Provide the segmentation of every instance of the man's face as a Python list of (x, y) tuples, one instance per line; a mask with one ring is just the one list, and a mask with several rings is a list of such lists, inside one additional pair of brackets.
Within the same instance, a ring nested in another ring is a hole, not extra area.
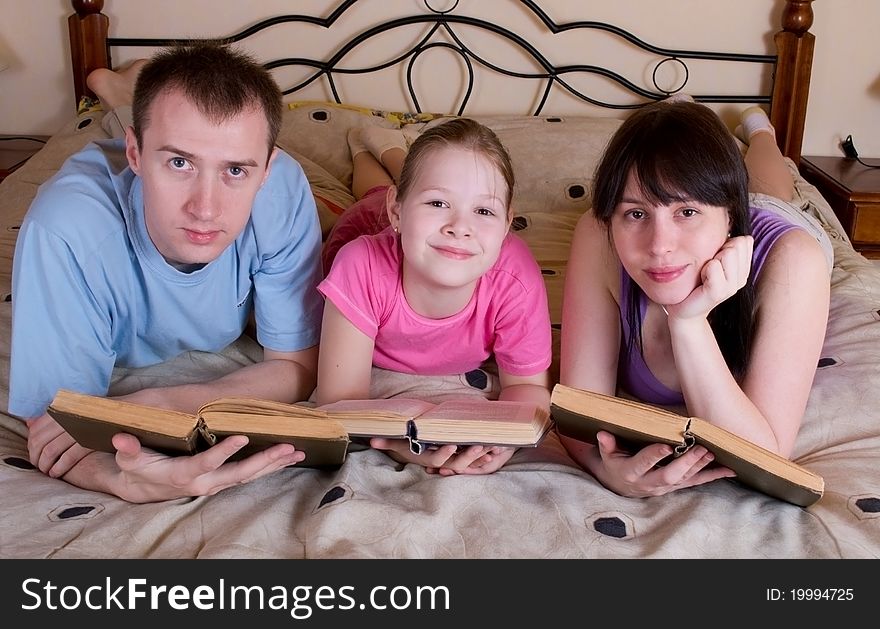
[(131, 127), (126, 132), (126, 154), (132, 170), (143, 179), (145, 221), (150, 238), (163, 257), (171, 264), (197, 264), (212, 262), (236, 239), (248, 221), (256, 194), (268, 176), (271, 159), (267, 160), (268, 123), (259, 108), (248, 109), (218, 124), (208, 119), (177, 89), (159, 95), (150, 106), (149, 121), (142, 134), (143, 144), (139, 148)]

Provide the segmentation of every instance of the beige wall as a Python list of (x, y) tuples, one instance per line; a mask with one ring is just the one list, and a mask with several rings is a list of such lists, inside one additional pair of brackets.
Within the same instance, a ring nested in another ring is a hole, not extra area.
[[(804, 149), (805, 154), (839, 154), (838, 142), (851, 132), (862, 157), (880, 157), (880, 2), (876, 0), (814, 0), (814, 32), (817, 40)], [(11, 67), (0, 74), (0, 133), (52, 133), (73, 117), (72, 80), (70, 76), (66, 18), (70, 12), (68, 0), (0, 0), (0, 54), (11, 61)], [(621, 25), (657, 45), (672, 48), (707, 48), (739, 52), (771, 52), (771, 41), (783, 4), (782, 0), (619, 0), (595, 3), (590, 19), (606, 20)], [(235, 32), (255, 3), (219, 0), (107, 0), (105, 10), (110, 17), (112, 35), (141, 36), (207, 36)], [(650, 76), (650, 70), (643, 60), (618, 52), (613, 43), (600, 37), (588, 40), (564, 40), (545, 53), (557, 63), (584, 63), (583, 49), (597, 50), (590, 63), (606, 58), (622, 70)], [(507, 0), (462, 0), (458, 12), (466, 9), (491, 20), (511, 20), (527, 36), (534, 27), (525, 12)], [(475, 93), (474, 104), (479, 113), (499, 112), (503, 101), (509, 111), (528, 112), (536, 97), (517, 89), (508, 94), (485, 88)], [(360, 24), (373, 23), (386, 16), (420, 9), (423, 0), (367, 0), (356, 7), (351, 16)], [(379, 81), (362, 81), (349, 87), (343, 97), (360, 104), (405, 108), (408, 104), (388, 95), (395, 90)], [(585, 17), (578, 11), (582, 3), (569, 0), (543, 0), (543, 7), (559, 22)], [(450, 110), (456, 101), (445, 85), (428, 82), (421, 86), (430, 97), (434, 110)], [(330, 40), (319, 28), (301, 38), (302, 56), (316, 56), (314, 51), (329, 50)], [(688, 91), (722, 91), (709, 73), (694, 65)], [(325, 15), (337, 0), (296, 0), (298, 12)], [(725, 75), (725, 86), (760, 89), (760, 76)], [(576, 105), (563, 96), (556, 96), (545, 109), (546, 113), (574, 113)], [(260, 0), (265, 15), (284, 12), (292, 6), (289, 0)], [(252, 45), (258, 54), (281, 44), (273, 31)], [(316, 88), (308, 97), (326, 98), (326, 91)], [(430, 61), (441, 68), (452, 61), (437, 58)], [(452, 0), (431, 0), (436, 7), (448, 6)], [(120, 62), (139, 51), (118, 53)], [(718, 109), (728, 117), (734, 112), (729, 106)], [(435, 68), (423, 76), (437, 76)]]

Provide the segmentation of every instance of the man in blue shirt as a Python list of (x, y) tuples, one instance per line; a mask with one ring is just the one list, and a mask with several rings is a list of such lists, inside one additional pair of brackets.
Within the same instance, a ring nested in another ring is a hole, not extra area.
[(44, 472), (84, 488), (106, 492), (136, 503), (211, 494), (303, 460), (304, 455), (283, 443), (236, 462), (226, 461), (248, 441), (245, 436), (234, 436), (195, 456), (167, 457), (142, 448), (133, 435), (115, 435), (116, 455), (83, 449), (44, 411), (59, 388), (106, 396), (114, 367), (139, 367), (162, 362), (188, 350), (218, 352), (240, 336), (253, 312), (264, 359), (211, 382), (146, 389), (124, 396), (127, 401), (193, 413), (206, 402), (224, 395), (244, 395), (289, 402), (306, 399), (314, 388), (322, 302), (315, 288), (320, 278), (320, 229), (311, 192), (300, 165), (274, 146), (281, 125), (282, 95), (268, 72), (247, 55), (219, 45), (203, 44), (162, 50), (139, 70), (132, 106), (133, 125), (125, 130), (125, 139), (96, 142), (72, 157), (38, 192), (21, 228), (14, 257), (12, 349), (9, 412), (27, 421), (29, 458)]

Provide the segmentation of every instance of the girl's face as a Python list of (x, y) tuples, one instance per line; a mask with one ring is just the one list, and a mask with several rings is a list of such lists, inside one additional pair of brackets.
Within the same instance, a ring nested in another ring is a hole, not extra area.
[(407, 302), (417, 311), (426, 314), (433, 308), (432, 301), (451, 297), (452, 301), (469, 300), (479, 278), (496, 263), (510, 224), (508, 215), (506, 183), (494, 164), (481, 154), (465, 149), (448, 147), (433, 150), (420, 168), (405, 198), (397, 198), (395, 187), (389, 189), (388, 208), (391, 225), (399, 229), (403, 255), (403, 278)]
[(636, 176), (630, 173), (624, 194), (611, 219), (611, 234), (615, 249), (624, 268), (652, 302), (664, 305), (676, 304), (682, 301), (701, 283), (701, 271), (706, 262), (713, 258), (728, 238), (729, 220), (727, 208), (693, 201), (674, 201), (668, 205), (653, 205), (640, 190)]

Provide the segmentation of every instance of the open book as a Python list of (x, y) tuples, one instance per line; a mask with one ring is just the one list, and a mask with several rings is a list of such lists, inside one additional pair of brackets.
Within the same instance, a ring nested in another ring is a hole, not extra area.
[(144, 446), (169, 454), (191, 454), (206, 449), (225, 436), (243, 434), (249, 437), (249, 443), (238, 456), (245, 456), (275, 443), (290, 443), (307, 454), (302, 465), (313, 466), (339, 465), (343, 462), (351, 437), (382, 437), (407, 439), (413, 452), (418, 455), (427, 444), (477, 444), (519, 447), (537, 445), (553, 424), (546, 410), (524, 402), (490, 401), (479, 398), (433, 403), (420, 400), (399, 398), (372, 400), (342, 401), (316, 408), (252, 398), (226, 397), (207, 403), (194, 415), (149, 407), (118, 400), (60, 390), (47, 411), (81, 446), (115, 453), (111, 440), (114, 434), (121, 432), (136, 435)]
[(340, 465), (344, 460), (349, 442), (345, 429), (322, 413), (305, 407), (296, 407), (296, 412), (284, 417), (267, 418), (264, 414), (242, 412), (243, 404), (227, 404), (225, 400), (208, 403), (195, 415), (112, 399), (60, 390), (46, 411), (83, 447), (112, 453), (116, 451), (111, 441), (113, 435), (122, 432), (136, 436), (143, 446), (167, 454), (194, 454), (208, 448), (224, 437), (239, 434), (248, 435), (249, 443), (233, 457), (242, 458), (276, 443), (290, 443), (307, 455), (301, 466), (319, 467)]
[(491, 445), (515, 447), (532, 447), (537, 445), (553, 425), (547, 410), (526, 402), (504, 401), (490, 401), (475, 397), (468, 399), (459, 399), (436, 403), (406, 398), (342, 401), (318, 407), (330, 417), (341, 423), (352, 437), (383, 437), (408, 439), (413, 452), (419, 454), (425, 445), (457, 444), (462, 445)]
[(597, 431), (604, 431), (614, 434), (622, 447), (638, 448), (653, 443), (665, 443), (674, 447), (673, 456), (679, 456), (695, 445), (701, 445), (713, 453), (717, 464), (727, 467), (736, 472), (736, 479), (744, 484), (777, 498), (802, 506), (813, 504), (824, 494), (824, 481), (822, 477), (791, 461), (697, 417), (686, 417), (651, 405), (556, 384), (551, 395), (551, 414), (556, 423), (558, 434), (595, 444)]

